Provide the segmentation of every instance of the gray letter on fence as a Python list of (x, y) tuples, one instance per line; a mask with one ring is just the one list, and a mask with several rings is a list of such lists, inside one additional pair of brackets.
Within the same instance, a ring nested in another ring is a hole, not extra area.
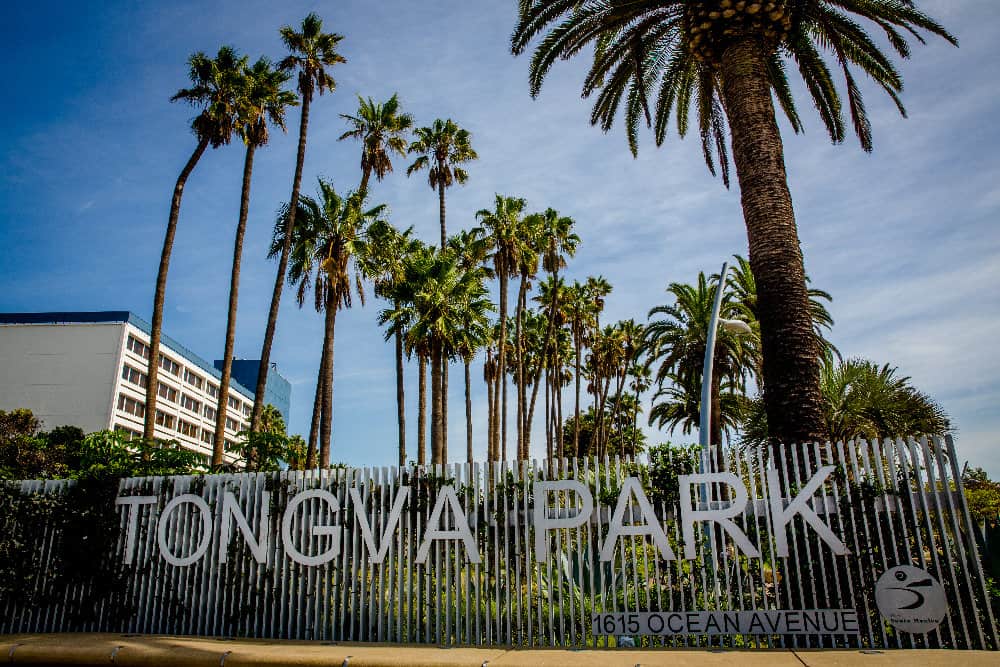
[(139, 505), (148, 504), (153, 504), (157, 502), (157, 496), (125, 496), (116, 498), (116, 505), (129, 505), (126, 534), (126, 542), (124, 558), (125, 564), (131, 564), (134, 558), (136, 533), (138, 519)]
[[(535, 543), (536, 559), (540, 561), (545, 560), (548, 556), (548, 546), (547, 531), (559, 528), (573, 528), (583, 525), (590, 517), (593, 511), (593, 499), (592, 495), (584, 484), (576, 480), (557, 480), (553, 481), (538, 481), (534, 483), (533, 488), (535, 502), (534, 510)], [(569, 517), (562, 517), (550, 518), (548, 514), (548, 503), (549, 493), (560, 491), (567, 492), (574, 492), (581, 498), (582, 506), (576, 515)]]
[(226, 491), (224, 495), (219, 551), (219, 563), (226, 563), (228, 559), (228, 549), (231, 533), (231, 519), (235, 519), (238, 527), (242, 533), (257, 563), (266, 563), (269, 540), (268, 528), (269, 524), (269, 491), (262, 492), (262, 500), (260, 506), (259, 530), (260, 538), (255, 538), (244, 514), (239, 508), (237, 498), (232, 492)]
[(829, 544), (834, 554), (845, 555), (849, 553), (847, 547), (815, 513), (807, 504), (828, 476), (836, 467), (823, 465), (785, 509), (782, 507), (783, 501), (778, 471), (772, 468), (767, 471), (767, 480), (773, 523), (773, 528), (777, 555), (785, 557), (789, 555), (787, 543), (786, 527), (795, 514), (800, 514), (805, 521), (812, 526), (822, 539)]

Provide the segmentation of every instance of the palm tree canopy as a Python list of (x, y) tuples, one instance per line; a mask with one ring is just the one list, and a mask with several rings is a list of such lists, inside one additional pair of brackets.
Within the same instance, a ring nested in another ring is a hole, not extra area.
[(380, 324), (389, 324), (393, 334), (397, 327), (404, 332), (408, 351), (430, 349), (437, 344), (445, 354), (466, 356), (485, 342), (489, 328), (489, 314), (494, 308), (484, 283), (485, 273), (481, 267), (462, 268), (455, 253), (428, 248), (423, 252), (412, 253), (406, 267), (406, 278), (398, 283), (393, 293), (395, 306), (381, 312)]
[(262, 57), (244, 71), (242, 90), (238, 105), (238, 114), (240, 121), (239, 131), (246, 145), (264, 146), (269, 141), (269, 124), (285, 131), (285, 114), (288, 107), (298, 105), (298, 97), (293, 93), (282, 88), (291, 75), (280, 69), (275, 69), (267, 58)]
[(525, 199), (496, 194), (494, 210), (482, 209), (475, 214), (480, 224), (481, 233), (489, 240), (492, 247), (490, 258), (496, 275), (512, 275), (521, 265), (523, 254), (527, 251), (524, 241), (524, 210), (527, 204)]
[(215, 148), (228, 144), (237, 128), (240, 113), (238, 107), (245, 72), (247, 68), (248, 57), (239, 55), (231, 46), (222, 46), (214, 59), (201, 52), (194, 53), (188, 60), (191, 87), (181, 89), (171, 97), (171, 101), (185, 101), (203, 109), (192, 121), (191, 126), (199, 140), (206, 140)]
[(323, 33), (322, 28), (322, 20), (315, 13), (311, 13), (303, 20), (299, 32), (290, 26), (284, 26), (279, 31), (282, 40), (290, 53), (278, 64), (281, 70), (298, 72), (298, 90), (303, 97), (311, 98), (315, 89), (322, 95), (326, 90), (335, 90), (336, 84), (326, 68), (339, 63), (345, 63), (346, 59), (337, 52), (337, 47), (344, 36), (334, 33)]
[(409, 114), (401, 113), (398, 97), (395, 93), (386, 103), (377, 103), (370, 97), (366, 100), (358, 96), (359, 106), (356, 115), (341, 114), (351, 128), (340, 136), (339, 141), (350, 138), (362, 140), (361, 170), (366, 173), (370, 171), (380, 181), (392, 170), (391, 153), (406, 155), (407, 143), (403, 135), (411, 129), (413, 121)]
[(583, 84), (584, 98), (598, 92), (590, 120), (607, 132), (622, 105), (628, 143), (634, 155), (638, 149), (638, 126), (642, 119), (653, 131), (657, 146), (663, 143), (671, 116), (676, 118), (678, 134), (683, 137), (688, 130), (690, 106), (695, 105), (705, 161), (714, 175), (716, 153), (724, 181), (728, 184), (728, 159), (725, 142), (726, 122), (720, 92), (721, 62), (729, 46), (751, 42), (762, 52), (771, 89), (795, 132), (803, 130), (788, 79), (787, 66), (797, 68), (833, 142), (842, 142), (846, 134), (841, 99), (825, 53), (844, 78), (851, 122), (864, 150), (872, 149), (871, 127), (852, 67), (864, 72), (892, 98), (901, 113), (906, 114), (899, 97), (903, 82), (893, 63), (865, 30), (864, 21), (882, 30), (890, 47), (903, 59), (911, 55), (906, 33), (923, 43), (920, 29), (958, 43), (942, 26), (916, 8), (913, 0), (520, 0), (519, 19), (510, 40), (513, 54), (523, 53), (536, 36), (543, 35), (532, 57), (529, 76), (531, 96), (537, 96), (548, 71), (557, 59), (569, 59), (590, 44), (594, 47), (593, 62)]
[(409, 144), (408, 153), (420, 155), (407, 169), (408, 176), (423, 169), (428, 169), (428, 180), (430, 187), (436, 189), (442, 184), (446, 189), (455, 183), (464, 184), (468, 178), (467, 171), (458, 165), (477, 159), (478, 155), (471, 145), (471, 134), (466, 130), (461, 128), (450, 119), (444, 120), (436, 119), (431, 126), (418, 128), (414, 131), (415, 139)]
[[(644, 328), (642, 350), (646, 357), (646, 367), (656, 366), (654, 378), (659, 386), (680, 380), (687, 387), (699, 386), (707, 343), (707, 335), (716, 291), (719, 287), (717, 279), (713, 282), (700, 271), (696, 285), (672, 282), (666, 291), (675, 298), (673, 304), (654, 307), (649, 313), (651, 320)], [(720, 375), (740, 388), (744, 386), (747, 376), (753, 374), (756, 351), (756, 340), (753, 335), (738, 336), (720, 328), (716, 340), (715, 366)], [(723, 295), (721, 310), (722, 317), (731, 317), (738, 311), (728, 292)]]
[[(337, 309), (351, 307), (355, 292), (364, 304), (364, 292), (362, 283), (363, 269), (369, 250), (368, 229), (387, 224), (383, 218), (388, 208), (383, 204), (364, 210), (364, 201), (356, 192), (341, 197), (330, 182), (319, 179), (318, 198), (300, 196), (289, 266), (289, 280), (299, 285), (298, 298), (300, 306), (310, 288), (314, 290), (316, 310), (322, 310), (330, 300)], [(272, 256), (280, 251), (284, 227), (282, 223), (287, 212), (283, 211), (275, 225), (275, 236), (272, 241)]]

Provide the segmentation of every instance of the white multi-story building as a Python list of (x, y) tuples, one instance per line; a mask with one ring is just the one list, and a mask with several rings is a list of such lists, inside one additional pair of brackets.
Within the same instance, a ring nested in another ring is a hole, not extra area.
[[(113, 428), (141, 436), (143, 430), (149, 349), (149, 325), (128, 311), (0, 314), (0, 409), (30, 408), (46, 429), (73, 424), (88, 432)], [(209, 459), (213, 448), (220, 371), (165, 335), (161, 342), (155, 436), (176, 441)], [(238, 432), (248, 429), (254, 394), (234, 380), (230, 384), (225, 432), (228, 450), (237, 439)]]

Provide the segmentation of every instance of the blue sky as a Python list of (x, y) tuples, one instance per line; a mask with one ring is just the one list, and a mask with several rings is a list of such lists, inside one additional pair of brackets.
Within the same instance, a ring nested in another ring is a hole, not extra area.
[[(344, 189), (357, 186), (359, 147), (336, 139), (345, 127), (338, 114), (354, 111), (358, 94), (385, 99), (395, 91), (420, 125), (448, 116), (471, 131), (480, 160), (469, 166), (470, 183), (448, 192), (449, 231), (474, 225), (474, 211), (490, 205), (495, 192), (526, 197), (533, 210), (551, 206), (574, 218), (583, 243), (568, 272), (572, 279), (601, 274), (615, 285), (604, 318), (644, 318), (649, 308), (663, 302), (665, 285), (717, 270), (727, 256), (747, 253), (739, 197), (706, 172), (696, 140), (671, 138), (658, 150), (645, 135), (638, 159), (631, 158), (619, 126), (606, 135), (588, 124), (590, 105), (579, 97), (584, 61), (557, 64), (537, 101), (527, 96), (527, 58), (513, 58), (506, 47), (517, 3), (481, 0), (342, 2), (203, 1), (78, 3), (41, 1), (0, 6), (0, 28), (8, 55), (0, 151), (0, 311), (129, 309), (148, 319), (172, 184), (195, 143), (187, 128), (192, 110), (167, 100), (185, 82), (187, 55), (229, 44), (252, 56), (282, 56), (277, 28), (316, 10), (330, 29), (345, 35), (341, 50), (349, 62), (332, 70), (338, 89), (313, 104), (304, 190), (311, 193), (320, 174)], [(875, 133), (875, 153), (866, 156), (853, 140), (833, 147), (796, 83), (807, 132), (796, 137), (784, 127), (786, 158), (806, 264), (814, 285), (833, 293), (834, 341), (842, 352), (896, 365), (953, 416), (960, 456), (1000, 477), (1000, 225), (1000, 131), (997, 126), (1000, 25), (992, 2), (935, 0), (918, 3), (959, 36), (959, 50), (935, 39), (901, 64), (910, 118), (904, 120), (870, 82), (863, 83)], [(243, 150), (236, 145), (207, 153), (186, 188), (168, 288), (164, 330), (210, 360), (221, 355)], [(375, 322), (381, 304), (374, 300), (338, 316), (333, 458), (356, 464), (388, 464), (396, 459), (393, 355)], [(242, 278), (236, 356), (257, 358), (276, 266), (264, 259), (275, 210), (289, 195), (298, 118), (293, 111), (287, 136), (277, 136), (257, 155)], [(273, 358), (293, 385), (291, 430), (307, 431), (321, 338), (322, 317), (285, 296)], [(373, 188), (373, 197), (389, 204), (395, 225), (411, 226), (429, 243), (437, 237), (437, 200), (423, 177), (405, 178), (405, 161), (397, 160), (396, 172)], [(465, 448), (460, 373), (452, 383), (450, 449)], [(485, 396), (475, 387), (476, 452), (485, 454)], [(415, 452), (415, 383), (408, 381), (409, 449)], [(650, 431), (653, 442), (668, 438)]]

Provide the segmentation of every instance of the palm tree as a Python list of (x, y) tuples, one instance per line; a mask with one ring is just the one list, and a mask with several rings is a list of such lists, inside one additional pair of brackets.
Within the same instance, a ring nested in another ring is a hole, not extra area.
[(515, 308), (515, 335), (513, 348), (515, 355), (514, 379), (517, 390), (517, 450), (519, 459), (524, 460), (528, 458), (527, 439), (525, 431), (527, 415), (526, 403), (525, 368), (524, 360), (525, 350), (523, 327), (529, 282), (537, 274), (540, 258), (540, 247), (542, 218), (537, 215), (528, 215), (522, 221), (517, 233), (520, 243), (517, 268), (520, 278)]
[(411, 129), (413, 122), (409, 114), (400, 112), (398, 97), (395, 93), (386, 103), (376, 103), (370, 97), (366, 100), (359, 96), (359, 106), (357, 115), (340, 114), (352, 128), (339, 136), (339, 141), (349, 138), (362, 140), (361, 170), (362, 176), (359, 192), (367, 194), (369, 178), (373, 172), (379, 182), (392, 170), (391, 153), (406, 155), (407, 143), (403, 135)]
[(298, 73), (298, 89), (302, 103), (296, 162), (288, 210), (287, 227), (282, 248), (262, 346), (254, 404), (251, 419), (251, 430), (255, 429), (260, 418), (270, 364), (270, 355), (276, 328), (279, 308), (288, 262), (298, 206), (304, 162), (310, 109), (314, 93), (322, 95), (328, 90), (333, 91), (336, 85), (326, 68), (346, 61), (336, 50), (343, 37), (339, 34), (322, 32), (322, 20), (314, 13), (310, 13), (302, 22), (300, 32), (289, 26), (282, 27), (279, 32), (283, 42), (290, 53), (278, 65), (283, 71)]
[[(411, 256), (423, 245), (412, 237), (412, 227), (401, 232), (391, 225), (387, 223), (370, 225), (368, 232), (368, 250), (364, 263), (365, 274), (373, 281), (376, 296), (393, 300), (398, 284), (405, 279), (405, 267)], [(406, 332), (400, 327), (390, 327), (386, 334), (386, 339), (393, 337), (395, 342), (398, 437), (398, 458), (400, 467), (406, 465), (404, 372), (403, 359), (403, 338)], [(399, 308), (399, 303), (394, 303), (395, 308)]]
[[(484, 322), (481, 326), (470, 320), (466, 327), (461, 331), (456, 349), (464, 364), (466, 423), (467, 459), (470, 464), (473, 460), (472, 446), (473, 438), (471, 392), (471, 363), (477, 351), (488, 347), (491, 340), (489, 327)], [(448, 251), (453, 253), (460, 269), (466, 271), (477, 269), (482, 271), (484, 279), (494, 279), (493, 270), (485, 264), (490, 252), (490, 244), (480, 228), (469, 230), (462, 230), (448, 239)]]
[(445, 190), (455, 183), (464, 184), (469, 177), (464, 168), (457, 166), (479, 158), (471, 144), (471, 134), (466, 130), (462, 129), (450, 119), (446, 120), (436, 119), (431, 126), (418, 128), (414, 132), (416, 138), (410, 144), (407, 152), (420, 155), (407, 169), (407, 176), (426, 168), (428, 172), (428, 182), (431, 188), (437, 190), (439, 198), (439, 209), (441, 249), (447, 245), (447, 237), (445, 219)]
[(506, 460), (507, 437), (506, 374), (506, 352), (508, 300), (508, 281), (518, 268), (523, 245), (520, 234), (526, 201), (521, 198), (509, 197), (496, 194), (494, 210), (482, 209), (476, 213), (483, 235), (489, 239), (492, 250), (490, 258), (494, 272), (499, 282), (499, 323), (497, 365), (494, 393), (493, 441), (495, 450), (490, 453), (490, 460)]
[[(668, 371), (664, 376), (653, 397), (648, 423), (662, 430), (666, 428), (671, 435), (679, 426), (684, 436), (691, 433), (700, 425), (701, 375), (680, 375)], [(728, 378), (723, 378), (719, 385), (719, 396), (712, 409), (718, 408), (718, 412), (713, 414), (713, 425), (718, 424), (719, 433), (729, 437), (742, 426), (746, 400), (742, 389)]]
[[(824, 402), (825, 441), (847, 441), (863, 438), (874, 440), (924, 435), (943, 435), (952, 430), (947, 414), (933, 399), (911, 385), (909, 377), (898, 375), (898, 368), (886, 364), (882, 366), (864, 359), (850, 359), (839, 363), (828, 359), (822, 365), (821, 385)], [(768, 421), (762, 402), (759, 397), (748, 404), (741, 443), (747, 445), (761, 445), (768, 442)]]
[(245, 70), (238, 102), (239, 126), (238, 131), (246, 147), (239, 215), (234, 245), (223, 361), (218, 398), (212, 460), (213, 469), (223, 464), (228, 401), (235, 336), (242, 251), (248, 214), (254, 155), (257, 148), (266, 145), (269, 139), (269, 126), (273, 125), (284, 131), (286, 107), (297, 105), (297, 98), (294, 93), (282, 89), (290, 75), (274, 68), (266, 58), (260, 58), (254, 65)]
[[(297, 222), (293, 232), (287, 279), (292, 284), (296, 286), (296, 300), (299, 307), (303, 306), (309, 293), (316, 281), (317, 273), (314, 258), (318, 230), (311, 226), (313, 222), (318, 222), (319, 218), (310, 215), (309, 211), (304, 210), (304, 200), (300, 197), (298, 204)], [(325, 347), (318, 369), (312, 416), (305, 457), (305, 469), (312, 469), (316, 467), (322, 397), (323, 370), (326, 366)], [(287, 230), (288, 206), (282, 206), (275, 221), (268, 259), (272, 259), (280, 254), (284, 245), (284, 235)], [(317, 311), (322, 311), (322, 302), (318, 299), (315, 305)], [(265, 419), (263, 410), (261, 420)]]
[(362, 289), (360, 260), (367, 252), (366, 230), (372, 225), (382, 225), (386, 207), (380, 204), (365, 211), (363, 198), (356, 192), (343, 197), (337, 194), (332, 183), (319, 179), (318, 199), (302, 197), (303, 226), (315, 230), (312, 259), (317, 271), (314, 287), (316, 307), (325, 312), (322, 377), (318, 390), (322, 391), (320, 426), (319, 466), (326, 467), (330, 461), (334, 367), (334, 352), (336, 317), (339, 309), (351, 307), (355, 292), (364, 304), (364, 293)]
[(461, 348), (470, 332), (477, 336), (486, 329), (488, 321), (487, 313), (494, 309), (484, 284), (485, 272), (477, 266), (463, 271), (454, 253), (437, 251), (418, 256), (408, 267), (406, 280), (399, 285), (397, 302), (401, 304), (399, 308), (383, 312), (380, 318), (383, 322), (398, 321), (408, 322), (407, 341), (410, 348), (422, 346), (428, 350), (431, 363), (432, 409), (431, 463), (436, 465), (448, 463), (443, 434), (446, 427), (443, 409), (443, 367), (447, 357)]
[[(650, 414), (650, 424), (655, 419), (662, 424), (670, 423), (672, 428), (679, 422), (675, 417), (679, 409), (686, 418), (691, 405), (700, 405), (701, 376), (706, 350), (708, 328), (711, 317), (716, 290), (720, 288), (717, 278), (713, 283), (700, 271), (696, 285), (672, 282), (666, 290), (674, 299), (674, 304), (654, 307), (649, 313), (650, 322), (645, 326), (642, 346), (648, 368), (656, 367), (654, 378), (658, 388)], [(723, 410), (724, 387), (729, 386), (743, 390), (747, 377), (753, 373), (756, 344), (753, 336), (737, 336), (720, 328), (716, 342), (711, 391), (712, 420), (709, 426), (711, 445), (720, 449), (724, 428), (723, 419), (726, 414)], [(737, 311), (729, 293), (725, 291), (722, 302), (722, 315), (731, 317)], [(664, 399), (675, 407), (658, 407), (657, 399)], [(681, 392), (664, 389), (671, 383)]]
[(169, 266), (184, 188), (190, 175), (209, 145), (215, 148), (229, 143), (236, 126), (238, 112), (236, 108), (239, 83), (248, 58), (238, 56), (233, 48), (226, 46), (221, 48), (214, 59), (200, 52), (193, 54), (188, 61), (192, 87), (179, 90), (170, 101), (183, 100), (202, 109), (190, 124), (197, 139), (197, 145), (179, 175), (174, 187), (157, 276), (154, 298), (150, 337), (150, 353), (147, 367), (146, 412), (143, 437), (148, 441), (154, 440), (160, 349), (165, 292)]
[[(593, 316), (591, 309), (592, 305), (584, 285), (575, 280), (573, 285), (566, 289), (566, 304), (574, 351), (574, 374), (575, 390), (574, 413), (574, 424), (581, 424), (580, 402), (581, 386), (581, 367), (583, 355), (583, 342), (589, 323)], [(579, 429), (574, 429), (573, 456), (582, 455), (579, 446)]]
[(783, 147), (772, 101), (774, 95), (796, 133), (802, 129), (787, 77), (786, 63), (791, 60), (797, 67), (834, 143), (845, 137), (841, 99), (821, 50), (831, 55), (844, 76), (851, 121), (865, 151), (872, 149), (871, 128), (851, 66), (859, 68), (883, 88), (903, 113), (898, 94), (902, 88), (901, 75), (854, 17), (875, 23), (901, 58), (910, 56), (905, 31), (922, 41), (920, 29), (957, 43), (945, 29), (917, 9), (912, 0), (774, 0), (770, 2), (719, 0), (659, 0), (643, 2), (620, 0), (522, 0), (510, 45), (514, 54), (522, 53), (536, 35), (545, 32), (534, 54), (529, 75), (531, 95), (537, 95), (547, 72), (557, 58), (567, 59), (594, 43), (593, 63), (583, 83), (583, 96), (599, 91), (590, 121), (608, 131), (622, 104), (630, 149), (636, 153), (638, 125), (643, 119), (661, 144), (671, 116), (676, 115), (681, 136), (687, 131), (690, 104), (694, 101), (705, 160), (714, 174), (717, 154), (724, 181), (728, 184), (727, 126), (729, 131), (750, 248), (750, 261), (758, 286), (765, 404), (774, 442), (808, 442), (824, 437), (819, 357), (815, 347), (805, 274), (784, 162)]

